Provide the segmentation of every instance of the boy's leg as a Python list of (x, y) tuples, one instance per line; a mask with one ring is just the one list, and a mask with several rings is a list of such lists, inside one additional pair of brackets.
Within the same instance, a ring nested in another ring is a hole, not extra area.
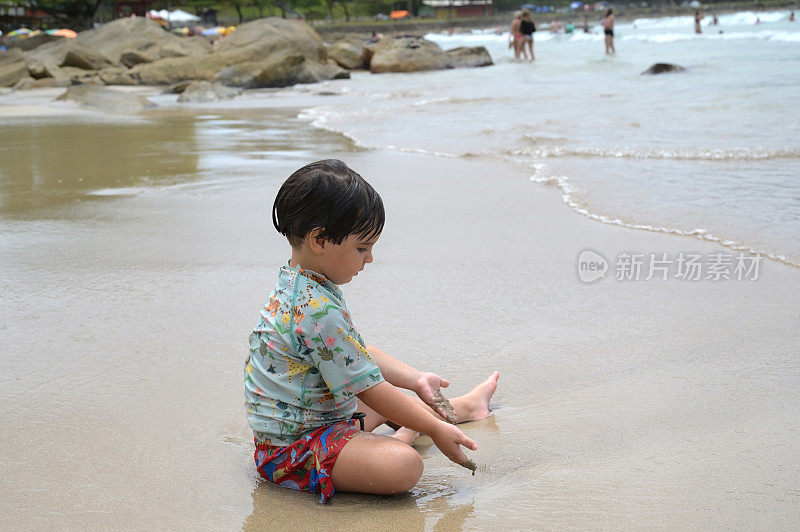
[(423, 470), (422, 458), (412, 447), (395, 438), (363, 432), (358, 432), (344, 447), (339, 453), (331, 473), (333, 483), (337, 491), (379, 494), (390, 494), (408, 491), (418, 482)]

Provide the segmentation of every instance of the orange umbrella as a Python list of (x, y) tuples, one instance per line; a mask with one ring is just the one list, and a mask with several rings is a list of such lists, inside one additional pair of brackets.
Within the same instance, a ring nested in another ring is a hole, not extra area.
[(74, 38), (78, 35), (75, 31), (68, 29), (60, 29), (53, 32), (53, 35), (57, 35), (62, 36), (66, 38)]
[(392, 11), (390, 14), (390, 18), (393, 19), (400, 19), (409, 16), (409, 11), (405, 10), (395, 10), (397, 11)]

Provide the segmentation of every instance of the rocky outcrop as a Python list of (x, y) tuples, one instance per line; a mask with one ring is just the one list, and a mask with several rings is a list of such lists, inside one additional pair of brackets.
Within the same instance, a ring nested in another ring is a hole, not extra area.
[(85, 70), (99, 70), (112, 64), (110, 60), (99, 53), (78, 42), (67, 42), (65, 48), (66, 52), (63, 59), (60, 64), (61, 67), (74, 67)]
[(69, 88), (66, 92), (59, 96), (56, 100), (75, 102), (83, 106), (98, 110), (110, 112), (135, 112), (156, 107), (155, 104), (143, 97), (99, 86), (89, 85), (77, 85)]
[(663, 63), (655, 63), (650, 67), (646, 70), (641, 73), (643, 75), (649, 75), (665, 73), (674, 72), (681, 72), (685, 70), (685, 68), (681, 66), (675, 64)]
[(66, 87), (70, 85), (70, 82), (65, 80), (58, 80), (53, 78), (35, 79), (31, 77), (26, 77), (21, 80), (12, 87), (12, 90), (18, 91), (19, 90), (26, 90), (40, 88), (49, 88)]
[(369, 68), (369, 64), (373, 53), (366, 48), (364, 40), (352, 37), (337, 41), (328, 47), (327, 53), (329, 58), (334, 60), (337, 64), (346, 69), (364, 69)]
[(58, 35), (52, 35), (42, 31), (26, 38), (7, 42), (7, 46), (9, 49), (14, 48), (18, 48), (24, 51), (28, 51), (50, 42), (59, 41), (64, 41), (65, 37)]
[(449, 50), (445, 52), (449, 65), (454, 68), (469, 68), (490, 66), (494, 64), (488, 50), (482, 46), (474, 47), (461, 47)]
[(370, 71), (374, 73), (395, 72), (407, 72), (445, 69), (449, 67), (448, 59), (443, 50), (436, 44), (421, 37), (398, 35), (383, 38), (376, 47), (370, 63)]
[(0, 51), (0, 87), (11, 87), (29, 75), (28, 69), (21, 49), (11, 49), (4, 52)]
[(213, 83), (205, 81), (194, 81), (187, 85), (180, 94), (177, 101), (183, 103), (205, 103), (231, 99), (237, 96), (241, 93), (240, 89), (227, 87), (218, 83)]
[(349, 74), (340, 67), (310, 59), (296, 52), (288, 51), (282, 53), (274, 54), (263, 60), (250, 62), (239, 63), (226, 68), (215, 75), (214, 80), (229, 86), (248, 88), (288, 86), (297, 83), (311, 83), (326, 80), (348, 78)]

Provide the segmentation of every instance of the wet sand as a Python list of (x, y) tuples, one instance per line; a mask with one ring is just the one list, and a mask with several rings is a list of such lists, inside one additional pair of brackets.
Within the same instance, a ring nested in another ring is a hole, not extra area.
[[(800, 517), (800, 320), (797, 313), (800, 269), (764, 261), (758, 281), (602, 281), (586, 285), (576, 278), (576, 257), (590, 247), (610, 258), (621, 252), (662, 253), (729, 251), (710, 242), (602, 225), (564, 207), (556, 188), (531, 183), (527, 169), (484, 161), (358, 150), (337, 135), (310, 130), (287, 118), (297, 112), (206, 108), (160, 112), (139, 121), (151, 143), (98, 138), (92, 126), (73, 124), (72, 135), (95, 143), (98, 158), (106, 150), (137, 150), (139, 156), (121, 157), (129, 171), (92, 171), (92, 155), (69, 149), (49, 167), (25, 162), (46, 159), (39, 132), (28, 137), (33, 153), (0, 163), (0, 278), (3, 348), (0, 357), (0, 450), (3, 454), (1, 528), (278, 528), (375, 529), (377, 524), (412, 530), (598, 528), (792, 528)], [(423, 437), (417, 444), (426, 464), (423, 478), (412, 492), (390, 498), (337, 493), (330, 504), (259, 481), (252, 462), (252, 439), (244, 417), (241, 374), (249, 332), (289, 250), (271, 227), (269, 211), (278, 185), (304, 161), (330, 156), (342, 158), (369, 180), (384, 197), (388, 221), (371, 266), (343, 289), (364, 338), (418, 368), (436, 370), (453, 382), (447, 396), (461, 394), (495, 369), (502, 375), (490, 418), (463, 426), (481, 448), (469, 456), (479, 464), (476, 476), (449, 462)], [(222, 144), (196, 116), (241, 127), (255, 112), (263, 127), (275, 129), (275, 157), (260, 157), (221, 163), (215, 155), (232, 149), (242, 156), (267, 134), (254, 129), (252, 143)], [(147, 154), (166, 142), (155, 130), (180, 127), (180, 150), (162, 150), (158, 175), (143, 175)], [(63, 168), (85, 167), (87, 183)]]

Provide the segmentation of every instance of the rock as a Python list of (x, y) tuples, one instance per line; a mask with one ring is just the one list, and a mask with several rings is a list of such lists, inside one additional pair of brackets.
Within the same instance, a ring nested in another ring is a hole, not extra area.
[(124, 52), (142, 52), (153, 58), (174, 57), (203, 56), (211, 52), (211, 45), (208, 41), (188, 39), (176, 35), (164, 30), (160, 25), (153, 21), (142, 17), (132, 18), (127, 17), (115, 20), (88, 31), (82, 32), (73, 40), (93, 50), (101, 51), (112, 63), (121, 64), (120, 58)]
[(672, 72), (680, 72), (685, 70), (685, 68), (678, 65), (666, 63), (655, 63), (650, 67), (646, 70), (641, 73), (642, 75), (649, 74), (658, 74)]
[(206, 81), (193, 81), (187, 86), (177, 99), (178, 102), (185, 103), (204, 103), (217, 101), (231, 99), (241, 94), (241, 89), (227, 87), (219, 83), (215, 83)]
[(200, 59), (193, 57), (173, 57), (162, 59), (149, 63), (136, 65), (128, 72), (144, 85), (171, 85), (186, 80), (200, 80), (209, 81), (213, 80), (215, 74), (227, 66), (224, 58), (217, 57), (214, 53)]
[(304, 21), (272, 17), (255, 20), (238, 26), (234, 32), (218, 40), (213, 54), (226, 58), (228, 65), (243, 62), (259, 61), (275, 54), (289, 53), (301, 55), (309, 60), (324, 61), (327, 57), (326, 49), (319, 35)]
[(357, 38), (349, 38), (337, 41), (328, 47), (327, 54), (329, 58), (334, 60), (338, 65), (346, 69), (364, 69), (369, 67), (369, 60), (373, 53), (366, 49), (364, 41)]
[(120, 55), (120, 63), (129, 68), (131, 68), (138, 64), (150, 63), (159, 58), (141, 51), (136, 50), (124, 52)]
[(164, 94), (180, 94), (184, 92), (188, 86), (194, 82), (189, 80), (185, 80), (174, 84), (168, 87), (164, 90)]
[(70, 82), (66, 80), (59, 80), (51, 78), (37, 79), (30, 77), (25, 77), (12, 87), (12, 90), (26, 90), (40, 88), (49, 88), (66, 87), (70, 85)]
[(60, 64), (61, 67), (74, 67), (86, 70), (98, 70), (111, 65), (111, 62), (101, 54), (83, 45), (79, 42), (71, 42), (67, 44), (66, 51), (63, 61)]
[(482, 46), (474, 47), (460, 47), (446, 51), (445, 54), (451, 67), (456, 68), (466, 68), (490, 66), (494, 64), (488, 50)]
[(226, 85), (246, 88), (277, 87), (289, 86), (298, 83), (310, 83), (334, 79), (342, 79), (349, 78), (349, 73), (339, 67), (308, 58), (295, 51), (290, 51), (273, 55), (261, 61), (239, 63), (221, 70), (213, 79)]
[(370, 63), (370, 71), (374, 73), (393, 72), (407, 72), (445, 69), (449, 67), (447, 56), (438, 45), (420, 37), (397, 35), (382, 38), (376, 47)]
[(139, 85), (140, 81), (139, 78), (131, 74), (128, 70), (121, 67), (112, 66), (101, 70), (98, 73), (98, 77), (103, 84), (108, 85)]
[(103, 87), (88, 85), (71, 86), (67, 91), (58, 97), (57, 100), (66, 101), (73, 101), (83, 106), (105, 111), (114, 112), (134, 112), (157, 107), (152, 102), (143, 97)]
[(24, 51), (28, 51), (50, 42), (59, 41), (64, 41), (65, 37), (58, 35), (52, 35), (42, 31), (24, 39), (14, 40), (7, 43), (7, 48), (18, 48)]
[(29, 75), (27, 64), (21, 49), (11, 49), (4, 52), (0, 51), (0, 87), (11, 87), (18, 83)]

